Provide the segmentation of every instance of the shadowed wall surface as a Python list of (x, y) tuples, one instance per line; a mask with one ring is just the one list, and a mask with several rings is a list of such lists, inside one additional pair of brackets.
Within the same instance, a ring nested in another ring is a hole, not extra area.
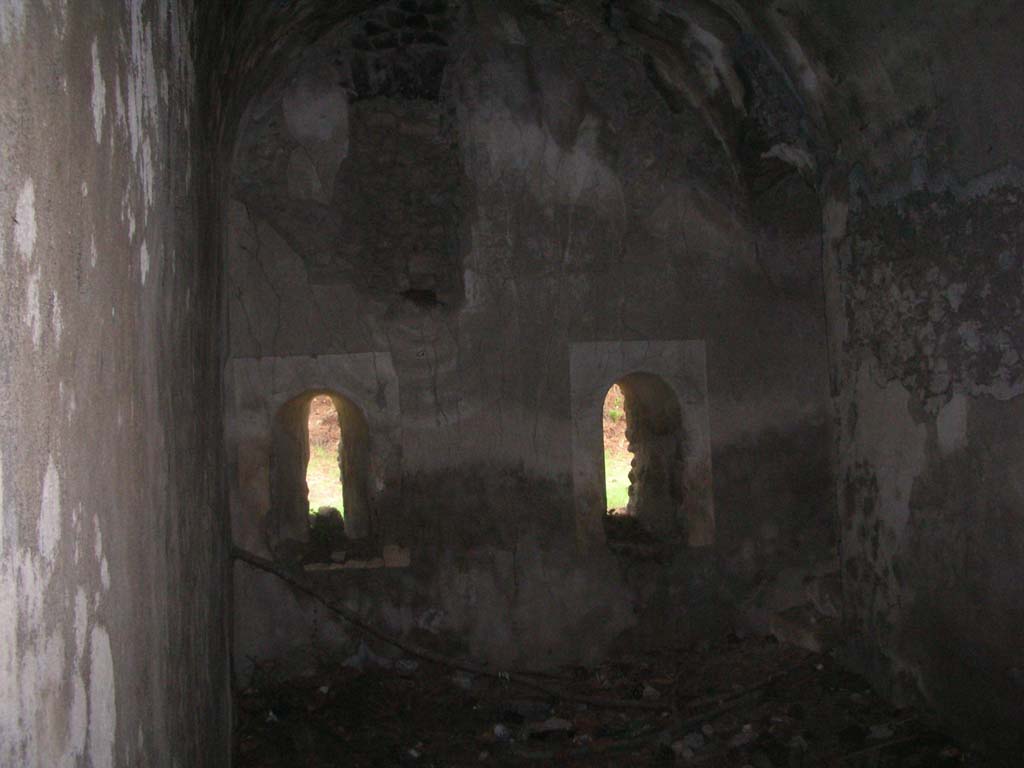
[[(286, 588), (228, 565), (229, 541), (258, 549), (269, 506), (273, 418), (282, 404), (311, 391), (339, 392), (366, 415), (366, 510), (380, 544), (410, 550), (409, 566), (321, 579), (335, 593), (393, 632), (429, 631), (459, 651), (498, 661), (587, 660), (621, 636), (666, 643), (732, 623), (750, 593), (779, 573), (840, 574), (846, 657), (892, 699), (921, 701), (965, 737), (1020, 750), (1024, 565), (1022, 259), (1022, 12), (1016, 0), (880, 3), (721, 0), (290, 2), (4, 0), (0, 23), (0, 763), (15, 765), (223, 765), (228, 761), (230, 659), (308, 653), (313, 618)], [(667, 565), (630, 580), (587, 517), (590, 458), (578, 452), (578, 392), (601, 391), (639, 367), (610, 370), (607, 382), (576, 382), (573, 351), (587, 344), (649, 345), (703, 344), (702, 394), (681, 395), (683, 497), (710, 525)], [(324, 642), (347, 653), (353, 638), (335, 626)], [(706, 436), (700, 464), (687, 465), (694, 430)]]

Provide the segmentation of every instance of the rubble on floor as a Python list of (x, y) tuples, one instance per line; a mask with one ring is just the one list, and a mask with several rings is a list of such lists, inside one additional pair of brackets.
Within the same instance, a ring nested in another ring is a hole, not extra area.
[(568, 668), (548, 674), (532, 673), (543, 688), (565, 692), (558, 700), (503, 679), (481, 676), (416, 659), (389, 660), (370, 652), (344, 664), (324, 665), (303, 679), (276, 681), (271, 667), (259, 667), (249, 686), (236, 694), (236, 767), (249, 768), (344, 766), (609, 766), (705, 766), (709, 768), (895, 767), (985, 765), (927, 726), (912, 711), (892, 709), (862, 679), (842, 669), (832, 656), (814, 654), (768, 639), (729, 639), (716, 646), (620, 656), (592, 669)]
[(382, 568), (408, 568), (411, 563), (410, 549), (393, 544), (382, 544), (374, 538), (351, 539), (346, 535), (343, 517), (336, 508), (322, 507), (310, 517), (310, 533), (308, 541), (285, 539), (277, 544), (274, 553), (278, 561), (292, 565), (299, 564), (307, 572), (347, 570), (364, 570)]

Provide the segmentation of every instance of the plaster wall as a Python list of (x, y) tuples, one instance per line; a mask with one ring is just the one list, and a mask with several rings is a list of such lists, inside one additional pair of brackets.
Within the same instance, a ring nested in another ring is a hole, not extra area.
[(4, 0), (0, 10), (0, 388), (0, 765), (11, 766), (225, 765), (230, 737), (224, 519), (220, 510), (221, 490), (217, 343), (218, 275), (202, 249), (197, 222), (202, 170), (192, 54), (191, 3), (178, 1), (97, 3)]
[[(843, 273), (847, 329), (844, 387), (838, 400), (842, 447), (840, 498), (844, 591), (855, 656), (899, 698), (922, 698), (962, 728), (1017, 748), (1011, 731), (1020, 718), (1020, 668), (1022, 555), (1020, 405), (1024, 376), (1021, 369), (1021, 189), (1016, 181), (977, 193), (911, 193), (894, 203), (863, 207), (852, 213), (850, 259)], [(941, 244), (929, 236), (942, 231)]]
[[(442, 626), (486, 658), (548, 660), (598, 652), (645, 607), (627, 588), (606, 552), (578, 552), (573, 449), (575, 410), (570, 349), (591, 342), (642, 343), (695, 338), (706, 350), (706, 399), (685, 418), (701, 425), (702, 508), (715, 511), (714, 588), (744, 590), (767, 567), (828, 557), (833, 538), (824, 325), (816, 248), (760, 250), (758, 226), (730, 157), (695, 110), (668, 103), (651, 81), (643, 56), (590, 17), (565, 8), (536, 14), (470, 2), (445, 30), (443, 43), (423, 50), (447, 61), (435, 91), (421, 92), (396, 75), (397, 92), (370, 85), (356, 77), (357, 43), (373, 12), (326, 36), (253, 100), (242, 123), (234, 162), (226, 270), (231, 356), (259, 360), (376, 353), (389, 354), (396, 375), (400, 432), (380, 436), (401, 459), (401, 489), (386, 512), (410, 547), (426, 609), (444, 609)], [(276, 391), (254, 406), (269, 414)], [(236, 519), (259, 510), (237, 508)]]
[[(827, 184), (825, 211), (827, 289), (840, 455), (838, 495), (845, 608), (851, 658), (895, 699), (921, 701), (964, 735), (1020, 754), (1021, 668), (1024, 502), (1020, 487), (1024, 324), (1022, 310), (1022, 140), (1018, 130), (1024, 99), (997, 85), (1023, 65), (1016, 39), (1023, 29), (1017, 4), (953, 4), (920, 28), (910, 14), (895, 13), (886, 32), (851, 27), (845, 64), (858, 74), (847, 81), (845, 103), (856, 105), (865, 128)], [(941, 54), (955, 46), (957, 57)]]

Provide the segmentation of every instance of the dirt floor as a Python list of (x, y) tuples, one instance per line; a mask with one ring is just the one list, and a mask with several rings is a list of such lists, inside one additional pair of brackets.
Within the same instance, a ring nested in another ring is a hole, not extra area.
[[(542, 685), (566, 694), (561, 699), (507, 682), (409, 658), (366, 663), (374, 654), (362, 654), (359, 666), (332, 665), (300, 680), (273, 683), (271, 669), (260, 670), (250, 686), (237, 694), (236, 765), (242, 768), (361, 766), (643, 766), (697, 765), (712, 768), (773, 768), (819, 766), (866, 768), (984, 765), (929, 728), (911, 711), (893, 709), (876, 696), (862, 679), (841, 669), (831, 657), (816, 655), (766, 639), (732, 638), (716, 646), (621, 657), (593, 669), (569, 668), (536, 679)], [(618, 706), (599, 706), (573, 701), (571, 697), (598, 697), (617, 700)]]

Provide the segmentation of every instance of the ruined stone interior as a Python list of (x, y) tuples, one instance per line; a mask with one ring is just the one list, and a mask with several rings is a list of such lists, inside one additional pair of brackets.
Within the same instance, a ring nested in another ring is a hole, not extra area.
[[(589, 667), (624, 651), (641, 655), (769, 634), (835, 661), (960, 745), (967, 765), (1019, 765), (1024, 758), (1024, 290), (1024, 5), (1016, 0), (821, 1), (691, 0), (0, 0), (0, 766), (224, 766), (236, 761), (237, 695), (270, 667), (281, 681), (350, 659), (396, 655), (275, 575), (231, 557), (236, 548), (271, 561), (388, 634), (494, 670)], [(309, 402), (327, 394), (340, 415), (344, 517), (310, 517), (306, 481)], [(633, 461), (627, 519), (606, 519), (601, 412), (612, 384), (621, 384)]]

